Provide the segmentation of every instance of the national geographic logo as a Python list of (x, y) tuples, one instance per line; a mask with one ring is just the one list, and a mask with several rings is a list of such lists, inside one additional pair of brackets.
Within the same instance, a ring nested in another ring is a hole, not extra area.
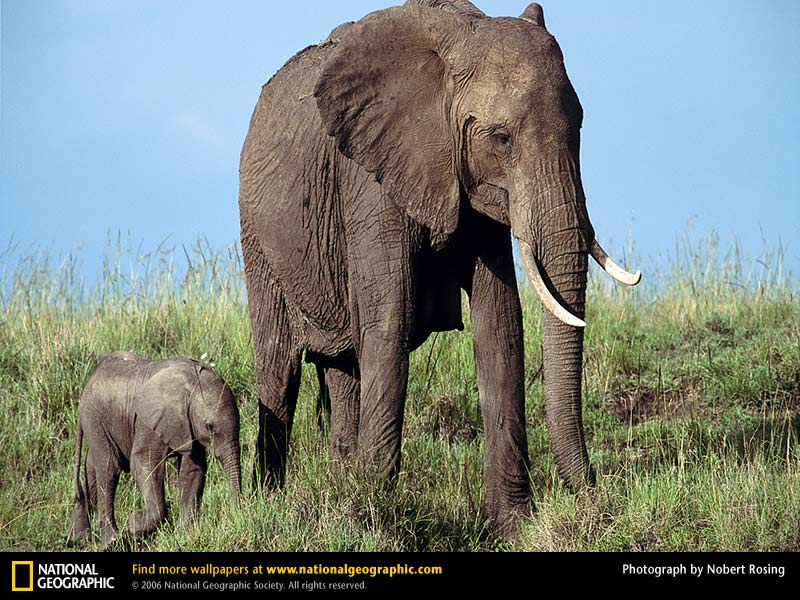
[(96, 564), (88, 563), (39, 563), (35, 565), (33, 561), (12, 561), (11, 591), (18, 592), (41, 590), (115, 589), (114, 577), (101, 576), (98, 572)]
[(33, 591), (33, 561), (12, 561), (12, 591), (20, 592), (23, 591)]

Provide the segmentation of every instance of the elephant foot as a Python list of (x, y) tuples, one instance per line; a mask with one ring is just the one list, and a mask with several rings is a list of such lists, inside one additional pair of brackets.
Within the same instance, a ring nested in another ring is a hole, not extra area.
[(145, 511), (138, 509), (131, 514), (127, 527), (136, 540), (139, 540), (155, 531), (159, 524), (163, 520), (162, 518), (152, 519), (147, 519)]
[(67, 544), (71, 546), (91, 539), (91, 530), (86, 512), (82, 507), (76, 507), (71, 517), (67, 537)]
[(585, 468), (563, 474), (560, 474), (562, 481), (567, 489), (572, 493), (593, 492), (596, 486), (597, 480), (596, 472), (592, 464), (587, 464)]
[(489, 518), (489, 522), (491, 530), (494, 536), (505, 541), (513, 543), (517, 541), (520, 524), (534, 515), (536, 511), (533, 502), (529, 501), (524, 503), (505, 507), (496, 512), (495, 516)]
[(71, 529), (68, 533), (67, 540), (67, 545), (70, 546), (78, 545), (78, 544), (89, 541), (91, 538), (91, 529), (87, 527), (87, 528), (75, 531)]
[(197, 513), (197, 509), (188, 510), (184, 512), (182, 519), (182, 525), (185, 529), (189, 527), (196, 521)]
[(119, 533), (116, 528), (110, 529), (104, 531), (101, 535), (101, 550), (107, 550), (119, 540)]
[(90, 540), (92, 536), (90, 527), (87, 524), (85, 527), (77, 529), (70, 527), (67, 537), (67, 545), (70, 546), (76, 545)]
[[(385, 488), (390, 489), (395, 487), (400, 469), (399, 444), (379, 446), (375, 444), (360, 444), (357, 452), (352, 461), (359, 476), (368, 481), (378, 488)], [(369, 450), (362, 449), (369, 448)]]
[(357, 438), (353, 437), (339, 436), (332, 434), (330, 442), (330, 456), (336, 461), (345, 464), (354, 463), (356, 458), (357, 442)]

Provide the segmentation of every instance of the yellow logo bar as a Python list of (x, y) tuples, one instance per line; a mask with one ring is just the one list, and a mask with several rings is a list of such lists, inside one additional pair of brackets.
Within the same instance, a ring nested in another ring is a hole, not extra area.
[[(12, 561), (12, 584), (11, 591), (33, 591), (33, 561)], [(17, 587), (17, 578), (18, 568), (27, 566), (29, 571), (28, 583), (28, 587)]]

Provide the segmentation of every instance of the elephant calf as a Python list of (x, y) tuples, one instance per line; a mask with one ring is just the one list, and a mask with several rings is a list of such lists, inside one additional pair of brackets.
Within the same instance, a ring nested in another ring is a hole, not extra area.
[[(135, 510), (128, 521), (131, 532), (138, 538), (152, 532), (166, 516), (164, 485), (166, 459), (177, 454), (181, 503), (185, 525), (194, 518), (203, 493), (206, 470), (206, 449), (213, 443), (214, 454), (223, 465), (234, 495), (238, 500), (241, 489), (241, 477), (238, 410), (231, 390), (209, 366), (185, 356), (155, 362), (129, 352), (115, 352), (102, 360), (90, 377), (80, 399), (75, 476), (76, 501), (69, 528), (68, 542), (90, 539), (89, 513), (97, 507), (101, 539), (104, 547), (112, 543), (119, 535), (114, 516), (115, 491), (121, 471), (130, 471), (143, 497), (144, 510)], [(82, 446), (85, 437), (87, 447), (83, 482), (80, 477)]]

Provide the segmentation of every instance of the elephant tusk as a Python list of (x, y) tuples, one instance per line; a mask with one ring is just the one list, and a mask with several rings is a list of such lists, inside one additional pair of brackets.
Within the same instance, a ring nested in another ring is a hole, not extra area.
[(637, 285), (641, 279), (641, 273), (638, 269), (635, 273), (631, 273), (622, 268), (611, 259), (595, 239), (592, 243), (591, 250), (591, 255), (596, 261), (611, 277), (624, 284), (631, 286)]
[(543, 306), (548, 310), (557, 318), (568, 325), (576, 327), (585, 327), (586, 323), (582, 320), (571, 313), (558, 302), (552, 295), (545, 284), (532, 250), (529, 244), (519, 239), (520, 249), (524, 267), (526, 271), (528, 278)]

